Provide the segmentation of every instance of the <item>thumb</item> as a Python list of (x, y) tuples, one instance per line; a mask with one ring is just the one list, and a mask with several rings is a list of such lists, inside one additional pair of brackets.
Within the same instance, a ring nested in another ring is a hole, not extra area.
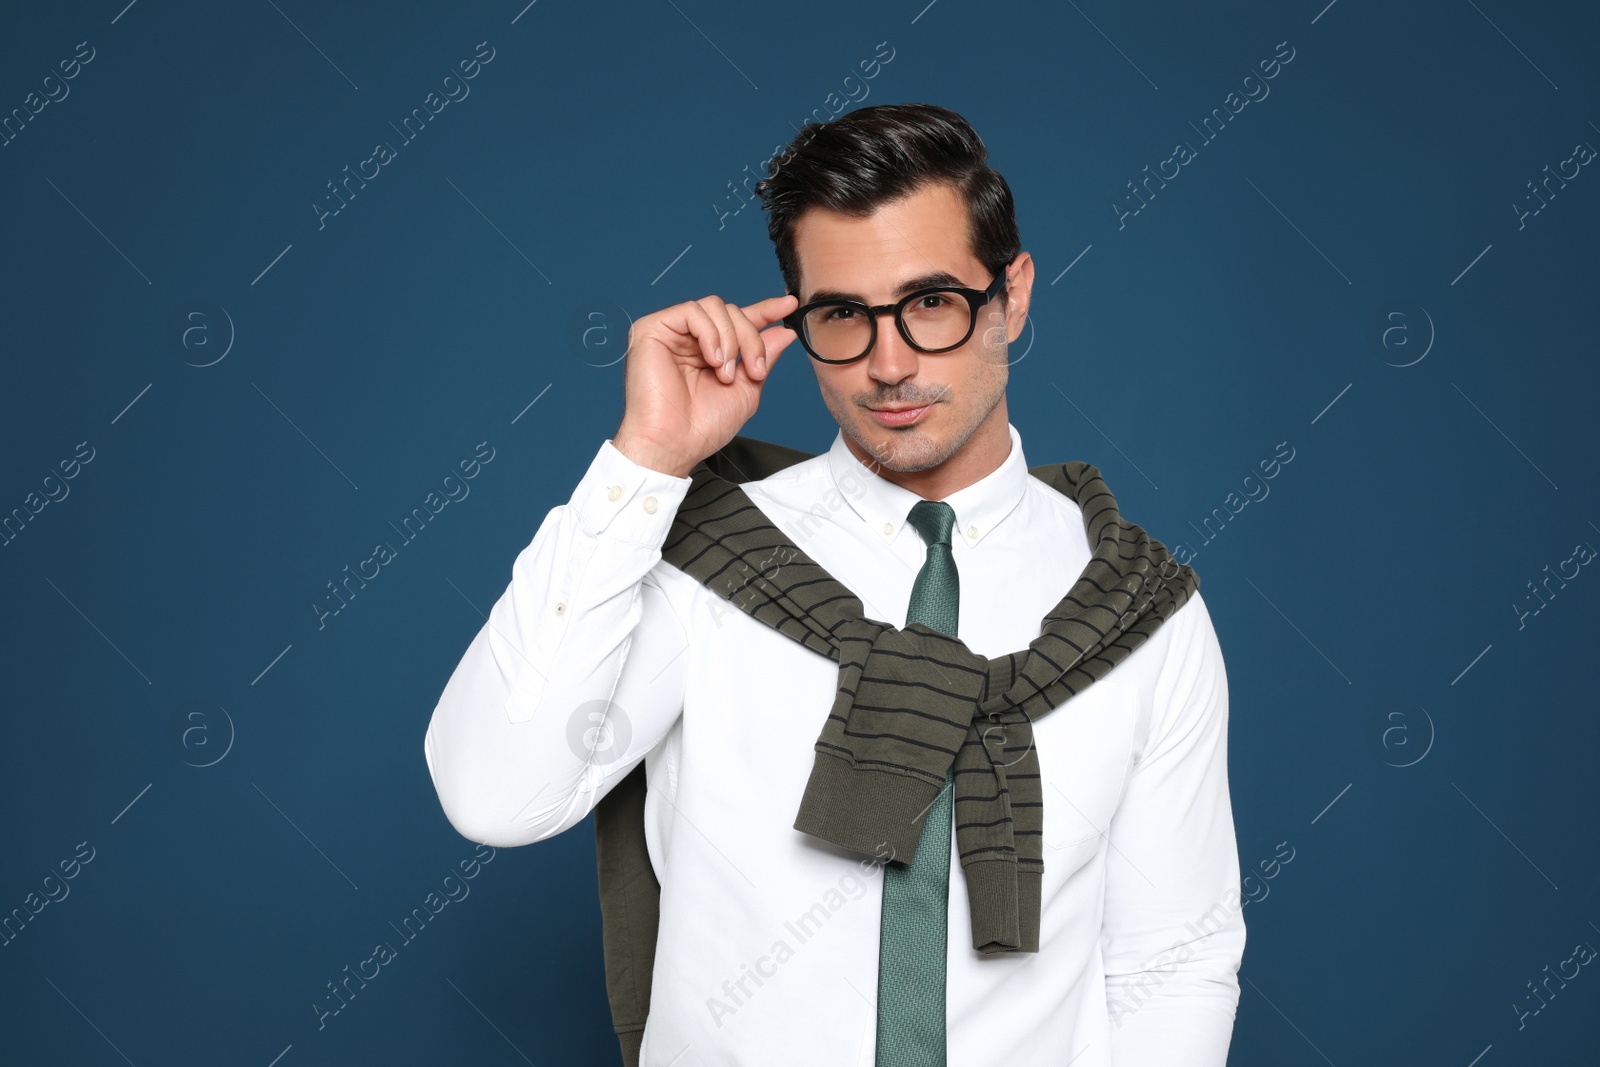
[(769, 368), (786, 349), (798, 339), (798, 334), (793, 330), (784, 326), (775, 326), (761, 332), (760, 336), (763, 342)]
[(779, 357), (799, 336), (792, 330), (785, 327), (774, 327), (761, 332), (760, 337), (763, 344), (763, 353), (761, 360), (764, 366), (754, 374), (749, 373), (753, 368), (745, 367), (746, 374), (759, 389), (763, 386), (775, 367)]

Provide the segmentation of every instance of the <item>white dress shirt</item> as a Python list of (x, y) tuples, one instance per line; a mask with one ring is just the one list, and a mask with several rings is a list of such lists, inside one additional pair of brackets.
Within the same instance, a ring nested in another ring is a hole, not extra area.
[[(553, 508), (513, 564), (511, 581), (445, 686), (425, 736), (425, 757), (446, 817), (465, 838), (502, 848), (545, 840), (579, 823), (642, 758), (648, 771), (645, 837), (661, 890), (661, 915), (642, 1065), (872, 1065), (883, 879), (873, 860), (792, 829), (819, 737), (837, 691), (838, 664), (761, 623), (661, 559), (661, 546), (691, 482), (634, 463), (606, 440), (566, 504)], [(967, 888), (952, 832), (947, 941), (948, 1062), (953, 1067), (1223, 1067), (1230, 1042), (1245, 933), (1226, 766), (1227, 686), (1221, 649), (1199, 592), (1111, 672), (1034, 723), (1044, 787), (1041, 952), (982, 955), (972, 948)], [(1092, 556), (1076, 503), (1030, 475), (1014, 425), (1009, 455), (993, 473), (945, 498), (956, 514), (952, 549), (960, 580), (959, 639), (989, 658), (1026, 648)], [(866, 615), (902, 627), (926, 545), (905, 519), (919, 496), (868, 471), (837, 434), (829, 451), (742, 488), (773, 524), (861, 599)]]

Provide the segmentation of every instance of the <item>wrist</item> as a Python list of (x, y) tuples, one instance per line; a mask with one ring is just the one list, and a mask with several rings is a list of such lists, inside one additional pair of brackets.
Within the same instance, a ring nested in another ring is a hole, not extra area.
[(687, 477), (698, 461), (686, 463), (682, 457), (649, 441), (638, 438), (624, 429), (619, 429), (610, 440), (613, 447), (631, 461), (641, 466), (678, 478)]

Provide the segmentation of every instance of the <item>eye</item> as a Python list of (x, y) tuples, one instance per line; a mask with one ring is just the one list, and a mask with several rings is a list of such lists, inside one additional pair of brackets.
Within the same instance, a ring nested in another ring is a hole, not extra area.
[[(924, 310), (934, 310), (952, 303), (947, 295), (934, 293), (936, 294), (928, 294), (919, 298), (919, 307)], [(927, 301), (932, 301), (935, 303), (923, 303)]]
[(825, 317), (825, 321), (833, 322), (836, 321), (847, 321), (846, 316), (854, 316), (856, 313), (856, 309), (846, 306), (838, 306), (827, 310)]

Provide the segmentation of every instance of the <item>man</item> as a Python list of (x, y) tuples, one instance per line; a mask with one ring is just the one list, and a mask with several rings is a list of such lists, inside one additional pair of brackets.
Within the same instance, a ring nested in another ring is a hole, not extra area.
[[(1120, 516), (1096, 472), (1080, 463), (1030, 469), (1007, 413), (1008, 347), (1024, 328), (1035, 267), (1020, 247), (1010, 190), (961, 116), (930, 105), (879, 105), (806, 129), (759, 185), (788, 293), (741, 307), (711, 295), (642, 317), (629, 331), (623, 418), (564, 506), (552, 509), (512, 567), (512, 580), (447, 684), (426, 734), (425, 755), (447, 818), (467, 838), (501, 847), (541, 841), (574, 826), (643, 761), (648, 782), (642, 827), (660, 898), (640, 1061), (645, 1064), (900, 1064), (1221, 1067), (1230, 1042), (1244, 937), (1226, 765), (1227, 686), (1220, 648), (1193, 574)], [(753, 414), (778, 359), (798, 338), (839, 431), (828, 451), (762, 477), (715, 479), (708, 466)], [(1040, 641), (1044, 634), (1104, 633), (1107, 649)]]

